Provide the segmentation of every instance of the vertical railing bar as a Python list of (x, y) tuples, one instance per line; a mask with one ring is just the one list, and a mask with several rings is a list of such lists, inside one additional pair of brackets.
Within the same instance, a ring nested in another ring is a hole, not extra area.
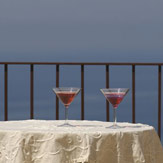
[(81, 65), (81, 120), (84, 120), (84, 65)]
[[(109, 88), (109, 65), (106, 65), (106, 88)], [(109, 112), (109, 103), (106, 99), (106, 121), (107, 121), (111, 120), (108, 118), (110, 117)]]
[[(56, 120), (60, 119), (59, 118), (59, 100), (57, 96), (56, 97)], [(59, 66), (57, 63), (56, 68), (56, 87), (59, 87)]]
[(30, 119), (33, 119), (34, 117), (34, 66), (32, 63), (30, 66)]
[(5, 108), (4, 115), (4, 120), (7, 121), (8, 119), (8, 66), (6, 63), (4, 66), (4, 110)]
[(135, 65), (132, 65), (132, 123), (135, 123)]
[(159, 65), (158, 68), (158, 134), (161, 140), (161, 65)]

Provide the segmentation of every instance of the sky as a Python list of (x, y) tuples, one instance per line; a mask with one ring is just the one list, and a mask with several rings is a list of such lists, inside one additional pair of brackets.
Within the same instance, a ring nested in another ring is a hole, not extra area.
[(136, 61), (141, 62), (160, 62), (163, 58), (162, 56), (163, 52), (163, 22), (162, 20), (163, 12), (162, 8), (163, 4), (163, 0), (152, 1), (154, 0), (139, 0), (135, 1), (127, 0), (60, 0), (27, 0), (29, 1), (16, 0), (12, 1), (8, 0), (0, 0), (0, 61), (61, 61), (68, 62), (72, 61), (95, 62), (132, 62)]

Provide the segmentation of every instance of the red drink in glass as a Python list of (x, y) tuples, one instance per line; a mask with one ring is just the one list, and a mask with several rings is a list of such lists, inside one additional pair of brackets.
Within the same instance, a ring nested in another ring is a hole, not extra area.
[(117, 121), (116, 110), (118, 109), (116, 109), (123, 99), (128, 92), (130, 90), (127, 88), (102, 88), (104, 89), (100, 89), (103, 94), (107, 100), (108, 101), (111, 103), (114, 109), (113, 108), (114, 112), (113, 110), (114, 116), (114, 123), (113, 125), (108, 128), (111, 128), (115, 129), (117, 128), (121, 128), (121, 127), (117, 125)]
[(81, 88), (67, 87), (60, 87), (56, 88), (53, 88), (53, 90), (59, 99), (61, 100), (65, 107), (65, 123), (61, 125), (58, 126), (63, 127), (74, 127), (74, 125), (69, 124), (68, 121), (68, 108), (69, 106), (72, 102), (78, 93), (79, 93), (80, 89)]
[(106, 93), (104, 94), (107, 100), (113, 105), (113, 106), (115, 110), (123, 99), (125, 95), (125, 93)]
[(57, 92), (57, 95), (66, 107), (70, 105), (76, 95), (76, 92)]

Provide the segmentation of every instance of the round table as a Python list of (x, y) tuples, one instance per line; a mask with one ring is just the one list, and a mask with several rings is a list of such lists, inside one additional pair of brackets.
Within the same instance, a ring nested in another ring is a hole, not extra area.
[(64, 122), (62, 120), (56, 121), (30, 120), (25, 120), (23, 121), (14, 121), (0, 122), (0, 162), (3, 163), (163, 163), (163, 150), (158, 136), (154, 128), (151, 126), (141, 124), (121, 123), (117, 124), (123, 127), (119, 129), (115, 129), (105, 128), (112, 125), (112, 122), (91, 121), (68, 121), (77, 127), (57, 127)]

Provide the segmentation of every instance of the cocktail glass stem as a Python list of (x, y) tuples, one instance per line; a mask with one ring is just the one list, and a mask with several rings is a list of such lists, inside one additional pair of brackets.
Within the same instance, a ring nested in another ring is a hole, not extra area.
[(65, 124), (68, 124), (68, 106), (65, 106)]
[(113, 112), (114, 116), (114, 126), (117, 126), (117, 117), (116, 112), (116, 108), (114, 108), (113, 110), (114, 114)]

